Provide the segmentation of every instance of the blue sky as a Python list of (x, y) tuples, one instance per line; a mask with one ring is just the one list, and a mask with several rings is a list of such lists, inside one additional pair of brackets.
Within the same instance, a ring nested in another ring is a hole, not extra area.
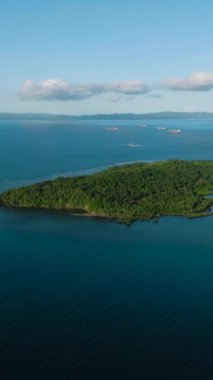
[(8, 0), (0, 4), (0, 23), (1, 27), (0, 40), (1, 81), (0, 86), (0, 112), (46, 112), (76, 114), (107, 113), (112, 112), (151, 112), (168, 110), (181, 111), (213, 111), (212, 93), (213, 85), (213, 51), (212, 47), (213, 25), (212, 20), (213, 2), (209, 0), (178, 0), (151, 0), (147, 1), (127, 0), (102, 1), (98, 0), (20, 0)]

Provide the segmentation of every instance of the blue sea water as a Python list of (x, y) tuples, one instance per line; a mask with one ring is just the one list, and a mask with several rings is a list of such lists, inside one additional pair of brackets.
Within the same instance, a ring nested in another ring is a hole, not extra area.
[[(166, 217), (157, 222), (138, 222), (129, 227), (104, 219), (75, 216), (65, 213), (28, 210), (0, 209), (0, 380), (71, 379), (213, 379), (213, 357), (213, 217), (190, 219)], [(145, 129), (139, 121), (104, 121), (65, 123), (50, 123), (23, 121), (0, 121), (0, 191), (19, 185), (57, 176), (93, 172), (114, 164), (136, 161), (149, 161), (172, 158), (213, 160), (213, 121), (147, 120)], [(156, 128), (161, 125), (171, 128), (182, 128), (181, 136), (174, 136), (165, 131), (160, 131)], [(117, 132), (106, 131), (110, 127), (119, 127)], [(129, 143), (141, 145), (136, 147), (128, 147)]]

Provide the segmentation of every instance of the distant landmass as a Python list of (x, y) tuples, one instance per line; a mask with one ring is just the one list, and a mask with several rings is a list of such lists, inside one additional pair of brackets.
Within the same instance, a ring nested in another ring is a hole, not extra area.
[(213, 119), (213, 113), (203, 112), (159, 112), (155, 113), (146, 113), (142, 114), (128, 113), (101, 114), (87, 115), (61, 115), (41, 113), (0, 113), (0, 120), (32, 120), (57, 121), (63, 120), (67, 121), (71, 120), (130, 120), (165, 119)]

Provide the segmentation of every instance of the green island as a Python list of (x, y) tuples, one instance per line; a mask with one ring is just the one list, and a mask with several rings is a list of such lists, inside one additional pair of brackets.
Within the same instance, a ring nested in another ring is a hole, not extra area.
[(207, 196), (213, 193), (213, 161), (195, 161), (170, 160), (150, 163), (138, 163), (112, 167), (96, 174), (70, 177), (62, 177), (11, 190), (0, 194), (0, 205), (6, 207), (23, 207), (68, 210), (73, 213), (115, 218), (124, 223), (129, 224), (136, 220), (147, 220), (165, 215), (171, 215), (193, 217), (208, 215), (212, 214), (213, 199)]

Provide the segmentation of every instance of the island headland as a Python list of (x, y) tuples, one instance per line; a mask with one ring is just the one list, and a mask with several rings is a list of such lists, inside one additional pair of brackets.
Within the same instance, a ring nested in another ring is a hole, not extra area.
[(147, 220), (166, 215), (197, 217), (212, 214), (213, 200), (207, 196), (213, 193), (213, 161), (195, 161), (169, 160), (152, 163), (138, 163), (112, 167), (96, 174), (70, 177), (62, 177), (10, 190), (0, 194), (0, 205), (6, 207), (18, 207), (41, 208), (63, 210), (70, 210), (73, 214), (77, 213), (105, 217), (111, 217), (128, 224), (138, 220)]

